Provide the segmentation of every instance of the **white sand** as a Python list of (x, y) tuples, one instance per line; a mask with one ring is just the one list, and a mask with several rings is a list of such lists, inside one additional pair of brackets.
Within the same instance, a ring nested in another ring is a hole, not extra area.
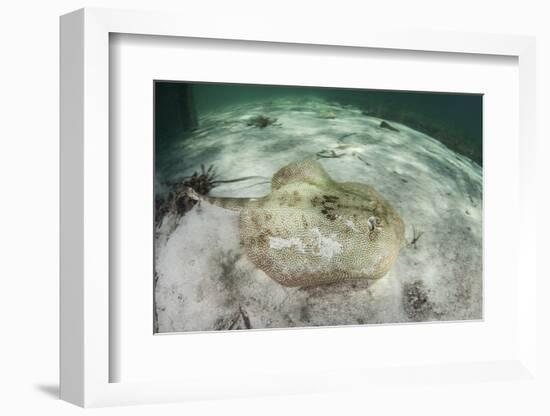
[[(394, 266), (386, 276), (372, 284), (365, 282), (346, 283), (306, 289), (282, 287), (250, 263), (239, 244), (238, 214), (202, 202), (174, 224), (174, 218), (166, 218), (156, 239), (156, 300), (159, 332), (170, 332), (238, 328), (261, 328), (399, 322), (426, 320), (461, 320), (482, 318), (482, 174), (479, 166), (465, 157), (457, 154), (432, 138), (397, 123), (390, 122), (399, 132), (379, 128), (380, 119), (364, 116), (358, 109), (317, 101), (281, 100), (231, 108), (227, 111), (209, 115), (200, 119), (202, 128), (180, 146), (171, 156), (170, 167), (161, 173), (163, 179), (174, 179), (199, 170), (201, 164), (215, 166), (221, 180), (250, 176), (266, 177), (221, 185), (212, 191), (211, 195), (249, 197), (262, 196), (270, 192), (269, 178), (280, 168), (293, 161), (316, 157), (317, 152), (334, 152), (342, 157), (318, 159), (336, 181), (364, 182), (372, 186), (396, 208), (405, 222), (407, 242), (413, 240), (413, 227), (422, 234), (415, 246), (409, 245), (403, 247)], [(246, 126), (246, 119), (259, 113), (278, 118), (277, 125), (262, 129)], [(336, 119), (324, 118), (327, 114), (334, 114)]]

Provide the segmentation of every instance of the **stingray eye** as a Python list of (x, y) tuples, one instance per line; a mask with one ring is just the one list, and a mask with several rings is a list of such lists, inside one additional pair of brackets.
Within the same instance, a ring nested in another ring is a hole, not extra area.
[(374, 231), (381, 228), (381, 222), (379, 218), (374, 216), (370, 216), (368, 220), (367, 219), (369, 231)]

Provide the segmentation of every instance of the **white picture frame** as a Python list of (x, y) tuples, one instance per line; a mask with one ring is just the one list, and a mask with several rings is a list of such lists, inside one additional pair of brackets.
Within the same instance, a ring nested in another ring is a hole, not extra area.
[[(61, 332), (60, 347), (61, 398), (82, 407), (181, 401), (194, 399), (328, 391), (375, 384), (381, 380), (406, 382), (411, 380), (410, 372), (393, 368), (369, 369), (368, 373), (346, 369), (318, 369), (332, 374), (321, 383), (317, 372), (293, 374), (290, 370), (251, 381), (241, 380), (236, 384), (233, 374), (220, 374), (219, 380), (190, 378), (176, 381), (111, 382), (110, 365), (118, 358), (110, 348), (110, 312), (111, 305), (109, 276), (112, 265), (109, 252), (110, 224), (110, 172), (113, 168), (109, 153), (109, 36), (114, 33), (259, 42), (278, 42), (282, 44), (329, 45), (336, 47), (374, 48), (460, 54), (504, 55), (517, 58), (519, 67), (519, 196), (519, 214), (535, 212), (535, 72), (535, 40), (529, 37), (480, 34), (382, 31), (359, 28), (329, 34), (320, 26), (313, 26), (306, 32), (294, 27), (281, 28), (275, 24), (240, 26), (238, 32), (229, 21), (209, 28), (199, 19), (184, 19), (176, 14), (98, 9), (82, 9), (61, 17)], [(536, 378), (536, 295), (535, 240), (536, 218), (532, 215), (519, 215), (515, 250), (518, 270), (523, 270), (517, 293), (517, 351), (505, 360), (464, 363), (443, 363), (437, 366), (418, 364), (415, 374), (416, 380), (432, 380), (435, 376), (451, 382), (457, 380), (476, 382), (486, 379), (524, 380)]]

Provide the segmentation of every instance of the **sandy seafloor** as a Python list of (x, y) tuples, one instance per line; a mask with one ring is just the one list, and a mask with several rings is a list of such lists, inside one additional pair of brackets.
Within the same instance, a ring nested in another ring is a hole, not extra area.
[[(166, 216), (157, 232), (155, 244), (155, 266), (157, 278), (155, 293), (158, 332), (200, 331), (250, 328), (268, 328), (478, 319), (482, 318), (482, 172), (480, 166), (446, 147), (436, 140), (400, 124), (387, 121), (400, 132), (380, 128), (381, 119), (370, 117), (356, 108), (317, 100), (280, 99), (275, 101), (236, 106), (200, 117), (201, 127), (175, 149), (162, 162), (163, 169), (157, 172), (157, 190), (164, 190), (160, 182), (192, 174), (202, 165), (214, 165), (221, 180), (252, 176), (265, 177), (218, 186), (211, 191), (212, 196), (258, 197), (270, 192), (269, 180), (276, 171), (290, 162), (311, 158), (318, 159), (334, 180), (363, 182), (373, 187), (395, 207), (406, 224), (406, 240), (391, 271), (378, 281), (358, 281), (307, 288), (286, 288), (274, 281), (250, 262), (239, 242), (238, 213), (202, 202), (181, 218)], [(277, 118), (277, 124), (262, 129), (245, 125), (248, 118), (260, 114)], [(337, 158), (318, 158), (318, 151), (328, 155), (333, 149)], [(412, 246), (413, 228), (422, 236)]]

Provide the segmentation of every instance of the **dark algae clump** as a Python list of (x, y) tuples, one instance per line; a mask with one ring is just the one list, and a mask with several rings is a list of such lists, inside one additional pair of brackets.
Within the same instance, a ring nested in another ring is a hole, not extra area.
[(252, 127), (260, 128), (262, 129), (275, 124), (277, 122), (277, 118), (270, 118), (263, 115), (257, 115), (259, 116), (252, 117), (247, 121), (246, 125)]
[(161, 223), (164, 216), (169, 213), (173, 213), (180, 217), (190, 210), (196, 204), (196, 200), (189, 197), (188, 192), (189, 187), (199, 194), (205, 195), (217, 185), (215, 169), (212, 165), (207, 169), (201, 164), (201, 172), (194, 172), (191, 176), (182, 178), (179, 182), (167, 184), (170, 189), (165, 197), (157, 196), (155, 203), (155, 222), (157, 226)]
[(416, 280), (411, 283), (405, 283), (403, 286), (402, 301), (405, 312), (410, 319), (414, 321), (422, 321), (427, 319), (433, 314), (433, 305), (429, 298), (429, 293), (423, 281), (421, 280)]

